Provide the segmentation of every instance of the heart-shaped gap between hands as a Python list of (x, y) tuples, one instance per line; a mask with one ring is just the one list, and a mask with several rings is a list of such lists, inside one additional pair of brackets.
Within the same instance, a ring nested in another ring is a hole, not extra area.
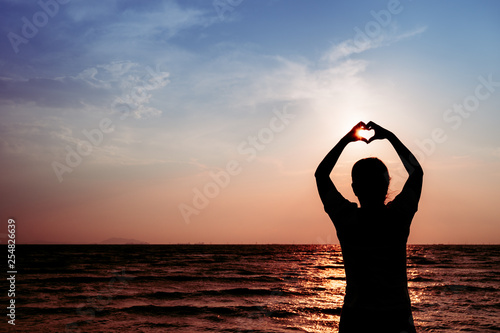
[(365, 139), (369, 141), (371, 137), (372, 137), (375, 135), (375, 131), (373, 129), (369, 130), (365, 129), (358, 129), (356, 133), (356, 135), (360, 138), (361, 138)]

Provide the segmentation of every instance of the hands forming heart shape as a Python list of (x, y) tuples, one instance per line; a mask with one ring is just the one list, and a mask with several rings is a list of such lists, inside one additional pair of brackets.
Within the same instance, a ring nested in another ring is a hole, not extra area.
[(367, 124), (363, 123), (365, 122), (360, 122), (351, 130), (349, 134), (352, 141), (363, 141), (368, 144), (373, 141), (378, 139), (382, 139), (386, 138), (389, 132), (386, 129), (371, 121)]

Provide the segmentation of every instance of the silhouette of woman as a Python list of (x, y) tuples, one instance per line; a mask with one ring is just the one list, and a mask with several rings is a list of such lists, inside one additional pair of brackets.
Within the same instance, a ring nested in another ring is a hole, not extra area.
[[(341, 315), (339, 329), (339, 333), (362, 332), (407, 333), (416, 332), (413, 322), (410, 300), (407, 286), (406, 263), (406, 244), (412, 219), (417, 210), (423, 181), (423, 170), (413, 155), (393, 133), (372, 122), (367, 123), (360, 122), (336, 144), (319, 165), (315, 173), (318, 191), (325, 208), (335, 227), (342, 250), (346, 277), (346, 290)], [(338, 191), (330, 178), (330, 174), (344, 148), (351, 142), (362, 141), (368, 143), (380, 139), (387, 139), (397, 152), (409, 176), (400, 194), (391, 202), (385, 204), (390, 177), (386, 165), (377, 158), (366, 158), (355, 163), (352, 170), (352, 188), (360, 203), (360, 207), (344, 198)], [(368, 140), (358, 135), (359, 129), (373, 129), (376, 133)]]

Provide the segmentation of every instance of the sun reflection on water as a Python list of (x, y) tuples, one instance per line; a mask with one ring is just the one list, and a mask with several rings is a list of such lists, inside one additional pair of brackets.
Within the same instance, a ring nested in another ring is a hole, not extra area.
[[(325, 246), (321, 252), (316, 249), (315, 253), (305, 253), (299, 256), (299, 260), (291, 263), (290, 271), (294, 273), (293, 278), (286, 280), (283, 288), (294, 295), (285, 299), (278, 299), (272, 304), (276, 312), (272, 319), (278, 320), (289, 327), (307, 332), (329, 332), (338, 327), (345, 289), (345, 275), (342, 262), (342, 257), (337, 246)], [(280, 317), (282, 313), (294, 313), (294, 317)]]

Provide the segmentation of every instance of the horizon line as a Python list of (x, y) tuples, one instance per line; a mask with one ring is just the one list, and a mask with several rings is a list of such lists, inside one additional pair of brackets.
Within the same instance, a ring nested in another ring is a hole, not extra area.
[[(184, 243), (149, 243), (145, 242), (139, 243), (74, 243), (42, 242), (44, 243), (36, 242), (32, 242), (28, 243), (18, 243), (15, 245), (246, 245), (295, 245), (299, 246), (312, 245), (341, 245), (338, 243), (331, 243), (327, 244), (317, 243), (210, 243), (202, 242), (190, 243), (192, 242)], [(406, 245), (443, 245), (456, 246), (471, 245), (475, 246), (480, 245), (500, 245), (500, 243), (409, 243)]]

